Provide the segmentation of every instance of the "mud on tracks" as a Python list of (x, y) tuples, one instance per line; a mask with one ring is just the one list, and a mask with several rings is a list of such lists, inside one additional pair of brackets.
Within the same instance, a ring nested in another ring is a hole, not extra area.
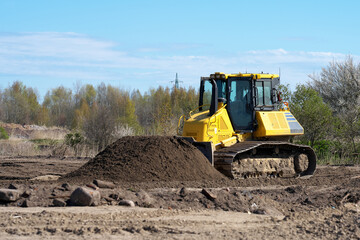
[(88, 181), (97, 178), (117, 182), (134, 182), (169, 181), (189, 181), (212, 180), (219, 180), (225, 178), (218, 171), (214, 169), (203, 154), (196, 148), (186, 141), (178, 137), (158, 136), (128, 136), (120, 139), (107, 147), (94, 158), (77, 170), (64, 176), (63, 180), (80, 183)]

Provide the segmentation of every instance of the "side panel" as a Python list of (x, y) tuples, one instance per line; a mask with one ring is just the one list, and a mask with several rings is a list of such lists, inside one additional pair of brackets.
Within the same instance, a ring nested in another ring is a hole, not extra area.
[(187, 137), (193, 137), (196, 141), (201, 142), (211, 142), (215, 145), (224, 143), (228, 139), (233, 137), (234, 131), (228, 114), (226, 109), (223, 107), (211, 116), (208, 117), (209, 111), (197, 113), (192, 116), (184, 121), (184, 125), (183, 129), (182, 136)]
[(262, 137), (283, 136), (290, 136), (301, 135), (305, 132), (302, 127), (292, 114), (288, 111), (256, 111), (256, 119), (258, 123), (258, 129), (253, 133), (254, 137)]

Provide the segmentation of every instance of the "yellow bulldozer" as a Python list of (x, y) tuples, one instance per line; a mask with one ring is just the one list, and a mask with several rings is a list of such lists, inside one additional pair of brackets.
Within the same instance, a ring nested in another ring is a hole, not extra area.
[(291, 113), (287, 104), (282, 102), (280, 94), (277, 88), (280, 83), (279, 75), (262, 73), (258, 74), (243, 73), (233, 74), (225, 74), (221, 72), (216, 72), (208, 77), (201, 77), (199, 99), (199, 107), (188, 114), (180, 117), (178, 127), (178, 134), (190, 142), (200, 150), (217, 170), (229, 177), (235, 179), (239, 178), (262, 177), (310, 176), (314, 174), (316, 167), (316, 155), (311, 147), (292, 143), (290, 141), (293, 136), (301, 135), (305, 132), (302, 127)]

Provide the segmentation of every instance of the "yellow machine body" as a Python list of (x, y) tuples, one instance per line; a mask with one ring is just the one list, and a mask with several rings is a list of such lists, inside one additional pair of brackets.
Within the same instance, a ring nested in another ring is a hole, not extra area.
[(233, 128), (227, 111), (223, 105), (213, 116), (209, 116), (209, 110), (194, 114), (184, 122), (183, 131), (182, 136), (189, 137), (193, 137), (196, 141), (201, 142), (211, 142), (215, 145), (222, 144), (222, 146), (228, 146), (233, 144), (237, 142), (237, 138)]
[(186, 116), (184, 115), (179, 119), (178, 134), (182, 124), (182, 137), (198, 148), (215, 168), (226, 176), (233, 178), (242, 178), (266, 176), (274, 177), (279, 176), (311, 176), (316, 170), (316, 153), (308, 146), (295, 144), (288, 142), (291, 136), (302, 135), (305, 131), (289, 110), (288, 105), (282, 103), (280, 94), (277, 88), (280, 80), (277, 74), (226, 74), (217, 72), (207, 77), (201, 77), (198, 113), (193, 113), (197, 108)]
[[(276, 89), (280, 82), (279, 74), (227, 74), (216, 72), (208, 77), (202, 77), (200, 82), (199, 101), (199, 108), (190, 112), (187, 116), (183, 115), (179, 120), (178, 132), (186, 140), (199, 149), (214, 167), (226, 176), (234, 179), (267, 176), (271, 177), (284, 176), (295, 176), (308, 177), (314, 174), (316, 167), (316, 154), (311, 147), (289, 142), (290, 137), (304, 134), (304, 130), (289, 110), (288, 104), (281, 101), (280, 92)], [(192, 113), (198, 109), (199, 113)], [(182, 127), (182, 133), (179, 131)]]
[[(243, 132), (235, 131), (226, 108), (226, 104), (220, 103), (217, 111), (213, 114), (211, 116), (208, 110), (193, 114), (191, 111), (188, 118), (184, 119), (183, 130), (181, 135), (185, 137), (193, 137), (198, 142), (211, 142), (216, 146), (226, 147), (239, 142), (250, 140), (264, 139), (274, 137), (303, 135), (304, 131), (302, 127), (288, 109), (275, 110), (269, 111), (255, 111), (255, 117), (257, 125), (256, 129), (251, 132)], [(251, 78), (255, 81), (263, 79), (272, 79), (280, 76), (273, 74), (226, 74), (217, 72), (217, 73), (209, 75), (212, 77), (226, 79), (230, 77), (247, 77)]]
[(281, 136), (290, 136), (301, 135), (305, 133), (302, 127), (295, 118), (289, 111), (271, 111), (269, 112), (265, 111), (256, 111), (256, 119), (258, 123), (258, 129), (252, 134), (256, 138), (261, 138)]
[(241, 142), (250, 139), (273, 137), (290, 136), (302, 135), (304, 131), (302, 127), (289, 111), (274, 111), (268, 112), (260, 111), (256, 112), (256, 119), (258, 123), (257, 130), (252, 133), (236, 133), (233, 129), (229, 116), (225, 107), (221, 107), (214, 115), (209, 116), (209, 110), (194, 114), (184, 122), (183, 131), (182, 136), (188, 137), (192, 137), (199, 142), (211, 142), (215, 145), (220, 145), (223, 147), (230, 146), (238, 141)]

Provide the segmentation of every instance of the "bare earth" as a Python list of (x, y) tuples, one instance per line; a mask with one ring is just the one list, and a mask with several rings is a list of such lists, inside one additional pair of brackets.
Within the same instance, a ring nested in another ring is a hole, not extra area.
[[(30, 195), (11, 203), (0, 203), (0, 239), (72, 239), (222, 239), (360, 239), (360, 166), (323, 166), (318, 168), (314, 176), (309, 179), (288, 178), (278, 179), (256, 179), (230, 180), (225, 178), (216, 180), (182, 181), (116, 182), (117, 187), (113, 189), (100, 189), (102, 197), (102, 205), (95, 207), (53, 207), (53, 198), (67, 199), (73, 189), (84, 184), (64, 179), (49, 181), (49, 177), (38, 180), (30, 180), (36, 177), (47, 175), (62, 176), (77, 169), (90, 159), (31, 157), (0, 157), (0, 188), (8, 188), (10, 184)], [(117, 205), (121, 199), (133, 200), (137, 207), (126, 207)], [(215, 198), (209, 198), (202, 193), (204, 188)], [(72, 189), (63, 189), (62, 183), (69, 183)]]

